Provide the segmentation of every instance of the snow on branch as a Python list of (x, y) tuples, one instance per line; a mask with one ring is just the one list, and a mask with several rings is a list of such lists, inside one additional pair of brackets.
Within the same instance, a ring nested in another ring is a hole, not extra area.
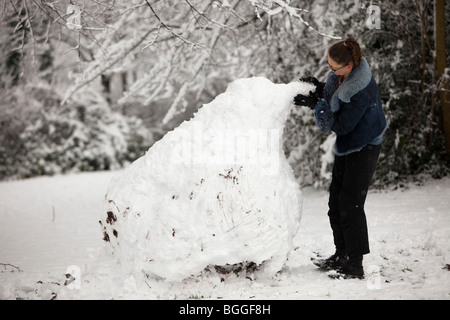
[[(104, 74), (113, 72), (131, 70), (137, 66), (134, 62), (137, 56), (145, 62), (139, 66), (139, 74), (137, 79), (129, 85), (120, 102), (135, 98), (142, 99), (143, 105), (148, 105), (159, 98), (171, 96), (173, 101), (163, 118), (163, 123), (167, 123), (175, 115), (183, 111), (183, 100), (188, 93), (203, 88), (195, 84), (200, 73), (208, 66), (217, 64), (224, 55), (228, 55), (225, 49), (219, 46), (237, 35), (237, 30), (243, 24), (237, 24), (236, 19), (247, 24), (261, 18), (260, 14), (271, 16), (283, 14), (305, 26), (317, 34), (332, 39), (342, 39), (339, 37), (331, 36), (317, 30), (304, 20), (301, 13), (309, 11), (292, 6), (288, 0), (232, 0), (203, 1), (185, 0), (170, 11), (168, 2), (156, 2), (148, 0), (135, 0), (125, 7), (113, 7), (114, 18), (121, 17), (118, 21), (110, 17), (103, 24), (104, 29), (97, 38), (92, 36), (86, 39), (96, 44), (99, 53), (103, 53), (106, 60), (99, 57), (89, 62), (87, 70), (83, 70), (83, 79), (68, 90), (62, 103), (64, 103), (78, 91)], [(144, 19), (150, 23), (144, 29), (132, 30), (136, 19)], [(69, 50), (80, 50), (80, 34), (84, 29), (78, 31), (78, 45)], [(153, 52), (165, 52), (161, 59)], [(249, 14), (254, 7), (256, 12), (249, 18)], [(84, 10), (85, 14), (95, 15), (91, 11)]]
[(151, 5), (148, 0), (145, 0), (148, 6), (151, 10), (154, 15), (160, 23), (162, 27), (163, 27), (169, 31), (174, 37), (178, 39), (183, 43), (191, 46), (194, 48), (206, 49), (198, 43), (193, 42), (184, 37), (183, 37), (172, 30), (159, 16)]
[(154, 31), (153, 29), (149, 29), (146, 33), (135, 42), (132, 46), (113, 61), (108, 65), (102, 68), (97, 72), (91, 76), (86, 80), (74, 87), (64, 98), (61, 103), (61, 105), (64, 105), (67, 100), (73, 96), (78, 90), (87, 85), (96, 79), (103, 74), (109, 69), (116, 64), (124, 59), (128, 54), (134, 50)]
[[(278, 14), (285, 11), (292, 17), (298, 19), (302, 23), (309, 29), (314, 32), (324, 37), (339, 40), (343, 37), (329, 35), (325, 33), (319, 31), (313, 28), (308, 22), (304, 20), (300, 14), (300, 12), (309, 12), (303, 9), (297, 8), (291, 6), (283, 0), (248, 0), (250, 4), (257, 8), (264, 10), (270, 16)], [(276, 5), (274, 8), (274, 4)]]

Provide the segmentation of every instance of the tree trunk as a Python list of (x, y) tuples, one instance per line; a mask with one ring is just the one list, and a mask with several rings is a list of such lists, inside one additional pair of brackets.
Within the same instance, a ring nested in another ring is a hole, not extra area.
[(442, 108), (442, 120), (444, 133), (447, 158), (450, 159), (450, 81), (443, 76), (447, 67), (447, 56), (445, 44), (446, 44), (445, 33), (445, 0), (435, 0), (435, 31), (436, 53), (436, 57), (438, 77), (440, 85), (440, 97)]
[(111, 103), (111, 76), (109, 75), (102, 74), (101, 77), (101, 82), (103, 90), (104, 97), (105, 97), (108, 103)]

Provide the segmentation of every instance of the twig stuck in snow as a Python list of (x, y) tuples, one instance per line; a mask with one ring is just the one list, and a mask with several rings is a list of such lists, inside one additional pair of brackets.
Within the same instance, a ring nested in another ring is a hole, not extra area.
[[(0, 271), (3, 272), (23, 272), (20, 268), (11, 264), (5, 263), (7, 264), (3, 263), (0, 263), (0, 266), (4, 266), (3, 267), (5, 271)], [(13, 268), (10, 270), (8, 270), (8, 267)]]

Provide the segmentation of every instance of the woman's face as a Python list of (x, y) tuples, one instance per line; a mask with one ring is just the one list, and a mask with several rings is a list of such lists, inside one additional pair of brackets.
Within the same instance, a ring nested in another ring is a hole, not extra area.
[(328, 59), (329, 69), (333, 71), (335, 75), (342, 76), (345, 78), (351, 73), (353, 69), (351, 64), (345, 65), (340, 64), (334, 60), (328, 55)]

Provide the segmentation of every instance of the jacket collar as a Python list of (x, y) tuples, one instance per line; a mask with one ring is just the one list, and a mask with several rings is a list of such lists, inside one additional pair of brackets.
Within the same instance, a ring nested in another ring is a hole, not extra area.
[(333, 73), (335, 72), (330, 71), (324, 90), (326, 94), (332, 94), (330, 101), (331, 110), (334, 112), (338, 111), (340, 107), (339, 100), (345, 103), (349, 103), (351, 98), (357, 93), (368, 86), (372, 78), (371, 70), (365, 58), (362, 58), (361, 65), (352, 72), (350, 74), (339, 87), (335, 92), (334, 90), (338, 83), (338, 76)]

